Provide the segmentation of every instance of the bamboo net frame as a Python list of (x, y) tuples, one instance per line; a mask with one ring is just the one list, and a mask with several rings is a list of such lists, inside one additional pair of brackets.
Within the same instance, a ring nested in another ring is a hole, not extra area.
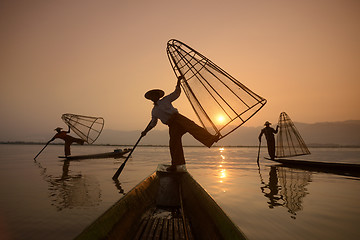
[(176, 76), (178, 77), (182, 76), (181, 86), (185, 93), (202, 126), (210, 133), (220, 135), (220, 140), (241, 126), (253, 116), (266, 104), (266, 100), (252, 91), (203, 55), (187, 45), (175, 39), (170, 39), (167, 44), (167, 54), (171, 65)]
[(279, 126), (279, 131), (277, 135), (276, 146), (276, 157), (281, 158), (286, 157), (290, 157), (311, 154), (300, 134), (296, 128), (294, 124), (288, 115), (283, 111), (280, 115), (278, 124)]
[(89, 144), (91, 144), (95, 142), (101, 133), (104, 125), (104, 119), (101, 117), (96, 117), (86, 116), (74, 114), (67, 113), (62, 115), (62, 119), (78, 136)]

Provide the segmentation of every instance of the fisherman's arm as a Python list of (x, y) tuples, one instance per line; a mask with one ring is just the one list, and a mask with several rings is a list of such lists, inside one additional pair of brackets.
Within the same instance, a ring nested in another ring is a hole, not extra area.
[(263, 130), (261, 130), (261, 131), (258, 138), (259, 140), (259, 142), (261, 142), (261, 138), (263, 134)]
[(279, 124), (278, 126), (277, 124), (276, 130), (274, 132), (276, 135), (278, 132)]
[(181, 80), (184, 79), (183, 75), (182, 75), (178, 77), (178, 79), (176, 87), (181, 85)]
[(54, 141), (57, 137), (58, 139), (58, 135), (60, 134), (56, 133), (58, 134), (55, 134), (53, 138), (48, 142), (50, 142)]
[(183, 79), (183, 77), (181, 76), (179, 77), (178, 78), (178, 79), (174, 92), (173, 92), (167, 96), (166, 97), (168, 101), (172, 102), (178, 98), (180, 96), (181, 92), (181, 86), (180, 88), (181, 79)]
[(153, 116), (151, 120), (145, 129), (141, 134), (142, 137), (146, 135), (147, 133), (148, 132), (157, 125), (158, 118), (154, 117)]

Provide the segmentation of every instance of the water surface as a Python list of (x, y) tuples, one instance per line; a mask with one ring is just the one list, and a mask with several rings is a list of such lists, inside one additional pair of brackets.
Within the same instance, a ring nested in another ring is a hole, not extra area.
[[(260, 166), (256, 162), (258, 148), (184, 147), (188, 170), (250, 239), (360, 239), (359, 223), (360, 219), (360, 178), (355, 176), (309, 171), (285, 167), (264, 159), (266, 149), (261, 149)], [(137, 147), (118, 180), (114, 182), (111, 178), (124, 159), (94, 159), (75, 161), (63, 161), (57, 157), (63, 154), (63, 145), (50, 145), (34, 162), (33, 157), (42, 149), (41, 145), (6, 145), (0, 145), (0, 233), (1, 239), (72, 239), (95, 219), (138, 183), (152, 173), (160, 163), (170, 163), (169, 149), (165, 147)], [(300, 158), (317, 161), (360, 163), (360, 148), (316, 148), (311, 150), (312, 155)], [(113, 151), (115, 147), (105, 146), (75, 146), (71, 147), (73, 155)]]

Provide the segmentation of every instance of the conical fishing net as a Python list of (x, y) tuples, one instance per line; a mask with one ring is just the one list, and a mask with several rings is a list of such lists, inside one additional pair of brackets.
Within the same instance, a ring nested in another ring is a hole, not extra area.
[(221, 139), (239, 127), (252, 117), (256, 113), (266, 104), (266, 100), (249, 89), (196, 50), (177, 40), (172, 39), (167, 42), (167, 54), (174, 72), (177, 77), (181, 76), (185, 77), (181, 81), (181, 85), (192, 107), (204, 128), (209, 132), (213, 134), (219, 134)]
[(300, 135), (294, 124), (288, 115), (283, 111), (280, 115), (278, 124), (279, 126), (279, 131), (277, 135), (276, 148), (276, 157), (280, 158), (285, 157), (304, 155), (311, 154), (307, 147), (304, 141)]
[(96, 141), (96, 140), (99, 136), (103, 128), (104, 124), (104, 119), (100, 117), (83, 116), (81, 115), (71, 114), (67, 113), (62, 115), (62, 119), (71, 129), (73, 131), (82, 139), (88, 143), (91, 144)]

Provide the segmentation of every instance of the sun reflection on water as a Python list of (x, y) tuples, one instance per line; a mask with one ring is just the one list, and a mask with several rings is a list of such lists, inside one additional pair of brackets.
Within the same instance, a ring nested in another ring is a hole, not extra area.
[(221, 183), (223, 183), (223, 179), (227, 178), (226, 177), (226, 169), (221, 169), (219, 176), (220, 180), (218, 181)]
[[(220, 170), (218, 174), (218, 178), (219, 178), (218, 182), (223, 184), (227, 177), (227, 172), (225, 168), (224, 169), (226, 162), (225, 160), (226, 158), (223, 154), (225, 150), (225, 148), (221, 147), (220, 149), (219, 147), (220, 154), (220, 162), (218, 166), (219, 170)], [(221, 190), (224, 192), (226, 192), (226, 190), (224, 189)]]

